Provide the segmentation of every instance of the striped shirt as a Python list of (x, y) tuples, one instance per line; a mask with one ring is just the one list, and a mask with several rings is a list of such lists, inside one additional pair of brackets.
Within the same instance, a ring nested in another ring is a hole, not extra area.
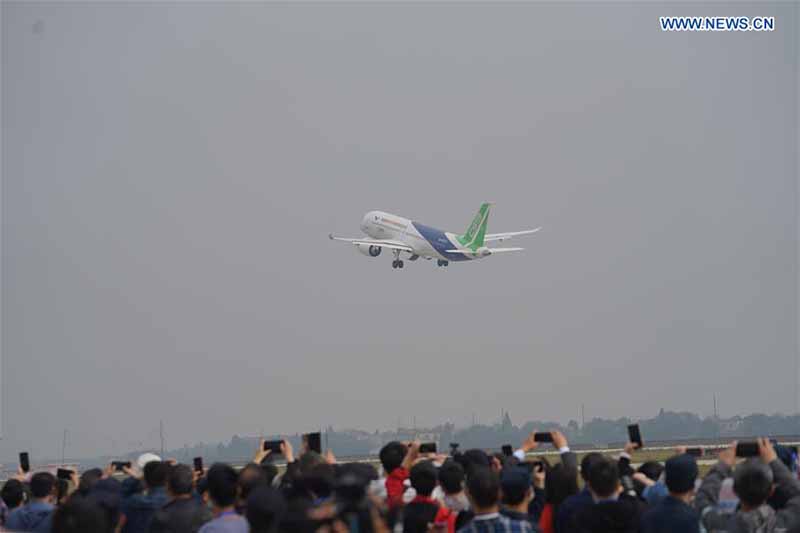
[(479, 515), (475, 516), (471, 522), (459, 529), (457, 533), (532, 533), (533, 530), (529, 522), (511, 519), (498, 513), (491, 513), (489, 514)]

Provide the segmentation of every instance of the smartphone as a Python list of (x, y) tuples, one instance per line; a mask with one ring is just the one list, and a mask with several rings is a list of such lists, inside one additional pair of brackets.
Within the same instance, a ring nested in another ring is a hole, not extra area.
[(437, 446), (435, 442), (430, 442), (428, 443), (424, 443), (420, 444), (419, 451), (421, 453), (436, 453), (437, 451)]
[(699, 447), (692, 447), (686, 449), (686, 454), (687, 454), (694, 457), (702, 457), (704, 453), (704, 452), (703, 448)]
[(201, 472), (203, 472), (203, 461), (202, 457), (195, 457), (193, 460), (194, 471)]
[(263, 451), (270, 451), (272, 455), (282, 454), (281, 447), (283, 440), (273, 440), (271, 441), (264, 441), (263, 447)]
[(735, 453), (737, 457), (755, 457), (759, 455), (759, 450), (757, 442), (739, 442), (736, 447), (736, 451)]
[(534, 435), (534, 441), (542, 443), (549, 443), (553, 442), (552, 435), (550, 432), (536, 432)]
[(112, 465), (115, 471), (122, 472), (127, 468), (131, 468), (132, 464), (130, 461), (114, 461), (113, 460)]
[(29, 456), (28, 452), (21, 452), (19, 455), (19, 462), (21, 470), (25, 473), (30, 472), (30, 467)]
[(502, 445), (501, 450), (503, 455), (509, 457), (513, 455), (513, 449), (512, 445), (508, 444), (504, 444), (506, 445)]
[(57, 478), (59, 479), (66, 480), (70, 480), (72, 477), (73, 471), (68, 469), (58, 468), (57, 471)]
[(628, 432), (629, 442), (637, 444), (639, 448), (643, 448), (643, 443), (639, 426), (638, 424), (627, 425)]

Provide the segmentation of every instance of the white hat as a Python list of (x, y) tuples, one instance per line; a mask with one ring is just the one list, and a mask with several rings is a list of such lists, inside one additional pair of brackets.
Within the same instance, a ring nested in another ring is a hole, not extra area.
[(150, 452), (146, 452), (139, 456), (136, 461), (136, 465), (139, 470), (143, 470), (146, 464), (155, 461), (161, 461), (161, 458), (157, 455)]

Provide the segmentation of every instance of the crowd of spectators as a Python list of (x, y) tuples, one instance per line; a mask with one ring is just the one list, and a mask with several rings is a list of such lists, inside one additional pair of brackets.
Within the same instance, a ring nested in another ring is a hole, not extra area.
[[(68, 533), (347, 533), (703, 533), (800, 533), (800, 491), (796, 453), (765, 438), (758, 439), (753, 457), (738, 458), (736, 442), (722, 452), (702, 479), (696, 458), (680, 447), (665, 463), (650, 461), (634, 464), (638, 445), (630, 442), (618, 457), (588, 452), (579, 461), (563, 434), (557, 431), (541, 440), (534, 431), (519, 447), (496, 453), (475, 449), (460, 451), (453, 445), (449, 454), (436, 453), (417, 442), (389, 442), (379, 451), (380, 469), (364, 462), (338, 462), (332, 452), (317, 453), (306, 442), (297, 457), (289, 441), (281, 441), (278, 448), (260, 445), (251, 462), (239, 470), (220, 462), (207, 469), (143, 454), (136, 462), (56, 476), (49, 472), (22, 472), (5, 482), (0, 493), (0, 522), (5, 531)], [(550, 441), (557, 454), (542, 455), (542, 440)]]

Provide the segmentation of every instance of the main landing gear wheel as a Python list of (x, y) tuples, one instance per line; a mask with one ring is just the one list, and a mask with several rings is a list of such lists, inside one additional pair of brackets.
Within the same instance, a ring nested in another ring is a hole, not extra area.
[(403, 261), (399, 259), (400, 255), (400, 250), (395, 249), (394, 251), (393, 249), (394, 259), (391, 266), (394, 268), (403, 268)]
[(443, 260), (437, 260), (437, 265), (441, 267), (447, 267), (449, 263), (449, 261)]

